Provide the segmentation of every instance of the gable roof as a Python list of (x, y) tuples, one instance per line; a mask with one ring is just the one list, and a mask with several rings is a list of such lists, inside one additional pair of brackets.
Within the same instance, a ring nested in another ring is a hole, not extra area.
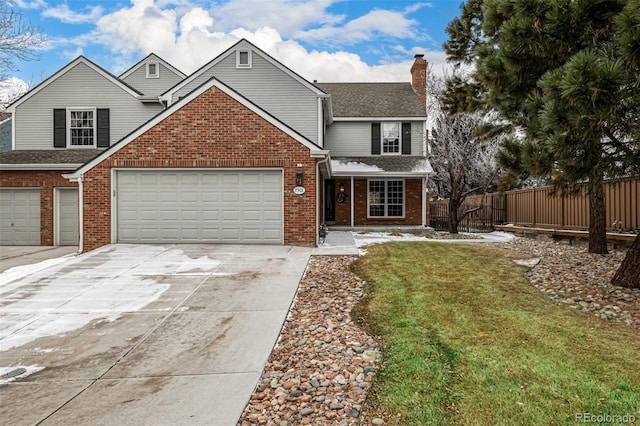
[(150, 60), (159, 62), (174, 73), (182, 78), (186, 78), (186, 74), (179, 70), (169, 63), (154, 53), (151, 53), (148, 55), (119, 76), (120, 79), (124, 79), (134, 72)]
[(118, 151), (155, 126), (206, 91), (213, 87), (215, 87), (234, 99), (291, 137), (310, 149), (312, 156), (323, 156), (327, 154), (322, 148), (278, 119), (231, 88), (215, 78), (211, 78), (175, 103), (161, 112), (99, 155), (70, 174), (64, 175), (65, 178), (72, 180), (76, 179)]
[(420, 119), (426, 119), (426, 113), (425, 109), (410, 83), (401, 83), (315, 83), (319, 88), (330, 94), (334, 118), (338, 119), (342, 117), (374, 117), (378, 118), (393, 117), (414, 117)]
[(270, 63), (313, 92), (320, 96), (327, 96), (324, 91), (312, 83), (302, 77), (286, 66), (269, 55), (246, 39), (242, 39), (212, 60), (207, 63), (180, 82), (168, 90), (162, 95), (162, 99), (171, 103), (172, 94), (179, 90), (220, 62), (230, 54), (239, 49), (246, 48), (251, 50), (259, 55), (265, 60)]
[(118, 86), (133, 97), (137, 97), (143, 95), (143, 94), (106, 70), (83, 56), (79, 56), (64, 67), (59, 70), (51, 76), (23, 95), (11, 104), (7, 109), (7, 111), (13, 113), (16, 107), (39, 92), (46, 87), (54, 82), (59, 78), (77, 65), (82, 63), (109, 81)]

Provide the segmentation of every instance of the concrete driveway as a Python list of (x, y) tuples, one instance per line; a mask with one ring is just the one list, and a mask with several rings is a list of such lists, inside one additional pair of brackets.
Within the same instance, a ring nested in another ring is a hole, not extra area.
[[(113, 245), (83, 255), (67, 257), (63, 262), (24, 274), (22, 278), (0, 280), (0, 377), (0, 423), (10, 425), (235, 425), (255, 386), (277, 338), (311, 254), (311, 249), (283, 246), (183, 245), (176, 246)], [(21, 373), (24, 368), (24, 373), (12, 379), (6, 375)]]

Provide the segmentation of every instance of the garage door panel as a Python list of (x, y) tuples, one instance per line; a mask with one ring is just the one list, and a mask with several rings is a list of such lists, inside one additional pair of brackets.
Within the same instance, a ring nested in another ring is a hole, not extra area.
[[(203, 190), (201, 194), (202, 198), (202, 201), (208, 203), (217, 203), (219, 200), (219, 193), (214, 191), (208, 190)], [(207, 184), (203, 182), (203, 184), (207, 185), (211, 185), (212, 184)]]
[(253, 222), (260, 221), (262, 216), (260, 211), (256, 210), (244, 210), (242, 213), (242, 219), (245, 223), (253, 221)]
[(40, 189), (12, 188), (2, 188), (0, 191), (0, 245), (40, 245)]
[(201, 182), (204, 187), (211, 186), (215, 186), (219, 184), (220, 180), (220, 175), (216, 173), (217, 174), (213, 174), (209, 173), (207, 174), (202, 174), (201, 177)]
[[(240, 171), (203, 170), (197, 171), (119, 171), (117, 175), (117, 233), (119, 242), (189, 243), (200, 242), (257, 243), (282, 243), (282, 173), (278, 171)], [(155, 194), (149, 197), (135, 196), (130, 194)], [(132, 215), (136, 211), (144, 211), (146, 215)], [(148, 215), (149, 211), (157, 211), (156, 216)]]
[(222, 175), (222, 184), (225, 185), (229, 185), (238, 186), (241, 181), (241, 177), (238, 173), (232, 172), (234, 173), (228, 172), (223, 172)]
[(180, 193), (180, 198), (183, 203), (200, 203), (201, 201), (200, 197), (199, 196), (199, 192), (190, 190), (191, 191), (184, 191)]

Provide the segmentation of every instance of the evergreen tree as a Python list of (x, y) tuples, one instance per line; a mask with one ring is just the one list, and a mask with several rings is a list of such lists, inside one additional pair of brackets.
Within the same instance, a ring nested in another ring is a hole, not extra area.
[[(473, 64), (476, 70), (470, 85), (475, 91), (459, 82), (449, 93), (451, 107), (457, 109), (474, 107), (474, 102), (463, 101), (466, 92), (494, 110), (516, 130), (503, 146), (498, 158), (511, 171), (505, 175), (512, 180), (532, 175), (550, 177), (557, 189), (566, 192), (586, 183), (589, 193), (591, 214), (589, 252), (607, 253), (603, 180), (635, 172), (640, 168), (639, 122), (640, 100), (640, 0), (552, 0), (544, 1), (516, 0), (469, 0), (462, 7), (462, 14), (447, 27), (451, 41), (444, 45), (450, 59), (459, 63)], [(640, 264), (635, 267), (635, 277), (640, 276)]]

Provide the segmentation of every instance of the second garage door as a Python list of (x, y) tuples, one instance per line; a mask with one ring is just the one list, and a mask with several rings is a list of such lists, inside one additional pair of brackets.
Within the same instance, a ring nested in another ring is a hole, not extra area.
[(2, 188), (0, 191), (0, 245), (40, 245), (41, 240), (40, 229), (40, 189)]
[(282, 172), (278, 170), (223, 170), (174, 171), (170, 170), (152, 171), (121, 171), (117, 172), (116, 214), (117, 218), (117, 241), (123, 243), (192, 243), (205, 242), (282, 244)]

